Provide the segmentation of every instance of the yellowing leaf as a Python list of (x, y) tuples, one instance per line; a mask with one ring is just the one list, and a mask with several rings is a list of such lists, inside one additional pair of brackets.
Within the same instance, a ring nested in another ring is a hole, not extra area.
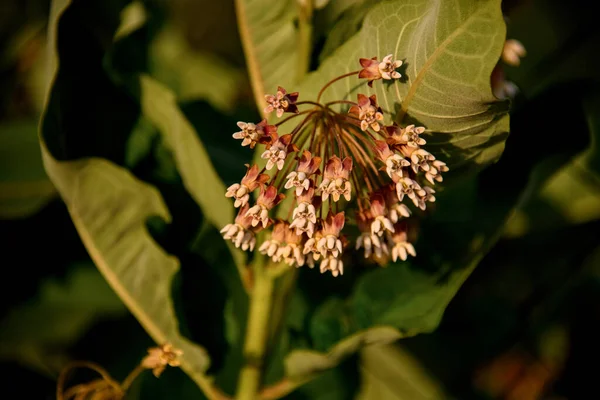
[[(214, 393), (210, 380), (205, 374), (209, 364), (208, 355), (204, 349), (181, 336), (171, 296), (172, 280), (179, 267), (178, 260), (164, 251), (152, 238), (146, 228), (146, 220), (153, 215), (169, 221), (171, 216), (159, 192), (153, 187), (139, 180), (126, 170), (106, 160), (98, 158), (85, 158), (75, 161), (57, 160), (46, 146), (46, 138), (60, 136), (63, 119), (69, 117), (68, 111), (62, 110), (59, 96), (53, 96), (60, 87), (64, 90), (68, 74), (59, 74), (59, 54), (52, 51), (49, 55), (49, 81), (44, 113), (40, 127), (40, 139), (44, 163), (46, 171), (66, 204), (70, 214), (84, 244), (95, 264), (117, 294), (155, 341), (161, 344), (167, 342), (182, 350), (181, 367), (207, 394)], [(59, 20), (70, 5), (70, 1), (54, 1), (52, 7), (49, 29), (50, 48), (56, 49)], [(173, 112), (167, 97), (166, 110), (158, 110), (168, 114)], [(61, 29), (61, 34), (70, 33)]]

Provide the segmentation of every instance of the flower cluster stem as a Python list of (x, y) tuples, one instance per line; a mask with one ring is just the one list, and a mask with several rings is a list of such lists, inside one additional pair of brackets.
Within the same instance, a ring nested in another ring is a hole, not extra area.
[(267, 341), (269, 334), (269, 323), (273, 297), (274, 287), (274, 277), (267, 273), (266, 266), (261, 262), (263, 257), (259, 257), (259, 261), (254, 265), (254, 285), (250, 297), (250, 306), (245, 338), (244, 349), (245, 364), (240, 373), (237, 390), (236, 400), (256, 400), (262, 381), (262, 377)]

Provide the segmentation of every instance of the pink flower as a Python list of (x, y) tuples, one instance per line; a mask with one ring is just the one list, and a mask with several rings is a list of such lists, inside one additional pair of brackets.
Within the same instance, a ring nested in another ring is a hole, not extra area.
[(276, 95), (266, 95), (265, 98), (268, 104), (263, 111), (268, 114), (275, 111), (278, 118), (282, 116), (284, 112), (297, 113), (299, 112), (297, 107), (295, 103), (296, 103), (299, 94), (298, 92), (290, 93), (288, 94), (286, 90), (279, 86)]
[(383, 120), (383, 114), (381, 109), (377, 104), (376, 95), (373, 95), (367, 98), (364, 94), (358, 94), (358, 105), (354, 105), (349, 109), (348, 113), (357, 116), (360, 121), (360, 126), (363, 131), (366, 131), (370, 126), (374, 131), (378, 132), (381, 128), (379, 121)]

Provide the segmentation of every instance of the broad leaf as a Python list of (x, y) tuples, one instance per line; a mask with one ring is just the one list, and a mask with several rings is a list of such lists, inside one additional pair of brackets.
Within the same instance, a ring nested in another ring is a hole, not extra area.
[(319, 55), (319, 59), (322, 61), (333, 54), (338, 48), (358, 32), (362, 26), (363, 21), (369, 10), (382, 0), (349, 0), (347, 1), (335, 1), (328, 4), (325, 8), (317, 17), (317, 24), (323, 24), (325, 33), (325, 43)]
[(402, 124), (417, 123), (427, 127), (427, 149), (448, 163), (454, 173), (461, 167), (481, 167), (497, 160), (501, 155), (508, 132), (508, 102), (498, 102), (492, 94), (490, 83), (491, 72), (499, 59), (505, 38), (505, 28), (499, 1), (450, 0), (396, 0), (384, 2), (374, 7), (365, 19), (360, 33), (347, 42), (328, 58), (319, 69), (298, 88), (302, 99), (312, 99), (326, 82), (339, 75), (360, 69), (359, 58), (382, 57), (391, 54), (405, 63), (399, 70), (405, 78), (389, 83), (377, 81), (372, 90), (355, 78), (344, 79), (332, 85), (323, 96), (323, 101), (346, 99), (356, 101), (356, 93), (375, 93), (388, 118)]
[[(219, 229), (230, 223), (234, 220), (234, 210), (230, 201), (225, 201), (225, 187), (211, 163), (209, 156), (196, 132), (177, 104), (174, 94), (167, 88), (147, 75), (140, 75), (140, 82), (141, 93), (140, 98), (143, 115), (158, 128), (168, 146), (172, 151), (178, 170), (182, 177), (184, 185), (194, 199), (201, 207), (207, 219)], [(234, 258), (239, 268), (243, 267), (245, 256), (242, 252), (230, 246)]]
[(179, 101), (206, 99), (212, 106), (224, 112), (230, 113), (234, 111), (235, 106), (245, 84), (243, 71), (233, 66), (221, 58), (211, 53), (197, 51), (190, 47), (182, 33), (176, 26), (167, 25), (150, 44), (150, 55), (152, 62), (151, 74), (160, 82), (172, 88)]
[[(65, 88), (63, 80), (69, 78), (58, 74), (58, 52), (50, 52), (48, 61), (49, 78), (44, 115), (41, 122), (40, 138), (43, 158), (46, 171), (67, 205), (74, 223), (91, 257), (110, 285), (156, 342), (161, 343), (168, 342), (183, 350), (182, 367), (198, 385), (210, 391), (210, 381), (204, 374), (208, 367), (209, 361), (205, 350), (182, 337), (179, 332), (171, 295), (172, 280), (179, 267), (178, 260), (159, 247), (146, 229), (146, 220), (154, 215), (169, 222), (170, 215), (158, 190), (140, 181), (124, 169), (106, 160), (97, 158), (87, 158), (74, 161), (58, 161), (50, 152), (46, 144), (46, 138), (58, 136), (64, 119), (70, 115), (60, 108), (61, 104), (55, 91), (57, 87)], [(53, 1), (49, 31), (50, 45), (56, 50), (59, 20), (70, 5), (70, 1)], [(63, 28), (60, 33), (67, 33)]]
[(367, 331), (360, 332), (345, 339), (337, 344), (327, 353), (323, 353), (307, 350), (298, 350), (289, 355), (285, 362), (286, 368), (286, 372), (291, 379), (296, 379), (301, 381), (309, 378), (316, 373), (332, 368), (338, 364), (347, 356), (357, 351), (363, 346), (373, 344), (383, 344), (390, 343), (403, 337), (398, 331), (389, 327), (375, 327)]
[(211, 163), (209, 157), (193, 127), (186, 118), (177, 104), (175, 96), (172, 91), (147, 75), (141, 75), (140, 80), (140, 100), (143, 114), (151, 122), (156, 125), (174, 154), (175, 161), (182, 177), (184, 184), (192, 196), (202, 208), (207, 219), (219, 228), (231, 222), (234, 216), (233, 208), (229, 202), (224, 201), (225, 186), (219, 178)]
[(298, 2), (294, 0), (235, 0), (239, 28), (252, 86), (257, 106), (261, 112), (266, 104), (263, 96), (268, 93), (275, 93), (278, 85), (286, 87), (296, 79), (298, 59), (297, 42), (297, 33), (294, 23), (298, 16)]
[(182, 367), (197, 382), (206, 378), (202, 375), (208, 367), (208, 357), (204, 350), (183, 338), (179, 333), (171, 296), (171, 281), (178, 268), (178, 260), (166, 253), (156, 244), (146, 229), (145, 224), (148, 217), (156, 215), (168, 221), (169, 214), (158, 192), (153, 188), (137, 180), (125, 170), (103, 159), (92, 159), (73, 162), (57, 162), (43, 146), (43, 152), (47, 171), (67, 204), (74, 223), (87, 249), (98, 268), (129, 309), (157, 343), (169, 342), (184, 351)]
[(360, 364), (362, 387), (361, 392), (357, 395), (357, 400), (428, 400), (443, 399), (447, 397), (442, 389), (441, 384), (433, 379), (417, 359), (397, 345), (392, 344), (388, 345), (372, 346), (361, 350)]
[[(173, 160), (187, 190), (202, 210), (207, 220), (219, 229), (233, 221), (235, 213), (231, 203), (224, 198), (226, 188), (216, 171), (200, 136), (181, 108), (177, 94), (163, 83), (144, 72), (143, 68), (130, 68), (127, 62), (130, 50), (146, 46), (141, 36), (134, 33), (127, 37), (123, 37), (110, 54), (109, 68), (115, 80), (123, 82), (139, 100), (142, 115), (138, 122), (136, 138), (143, 141), (152, 136), (147, 134), (154, 126), (161, 136), (166, 148), (172, 153)], [(175, 38), (156, 38), (154, 52), (161, 48), (161, 40), (177, 45), (168, 51), (186, 53), (182, 39), (177, 37), (177, 33), (167, 30), (163, 34), (175, 35)], [(191, 82), (201, 82), (198, 77), (180, 77), (185, 88), (178, 90), (180, 97), (185, 97), (186, 90), (194, 92)], [(195, 63), (200, 60), (188, 54), (183, 60), (177, 59), (183, 69), (200, 68), (201, 64)], [(203, 96), (225, 108), (228, 98), (216, 96), (216, 91), (201, 91)], [(240, 251), (230, 246), (236, 265), (241, 269), (245, 264), (245, 255)], [(163, 80), (170, 81), (168, 77), (162, 76)], [(202, 82), (206, 85), (206, 78)], [(173, 63), (172, 59), (166, 61)]]

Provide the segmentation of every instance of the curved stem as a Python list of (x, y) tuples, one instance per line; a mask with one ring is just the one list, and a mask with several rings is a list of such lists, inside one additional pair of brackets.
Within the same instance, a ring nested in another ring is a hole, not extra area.
[(61, 372), (58, 379), (57, 386), (57, 390), (56, 395), (58, 400), (61, 400), (65, 398), (64, 388), (68, 373), (70, 370), (78, 368), (85, 368), (90, 369), (98, 373), (102, 377), (102, 381), (113, 387), (116, 390), (121, 390), (119, 384), (113, 380), (106, 370), (96, 363), (84, 361), (73, 361), (66, 366)]
[(357, 103), (352, 101), (346, 100), (336, 100), (338, 101), (333, 101), (325, 103), (326, 108), (327, 107), (331, 105), (339, 104), (358, 105)]
[(326, 84), (322, 88), (319, 92), (316, 101), (319, 102), (322, 95), (326, 89), (334, 83), (342, 79), (359, 73), (361, 71), (353, 71), (348, 73), (347, 73), (340, 76), (330, 81)]
[(318, 374), (312, 374), (310, 375), (293, 379), (286, 377), (275, 383), (271, 385), (265, 387), (261, 390), (259, 394), (258, 399), (263, 400), (274, 400), (279, 399), (294, 391), (298, 387), (310, 381), (318, 376)]
[(127, 391), (130, 387), (134, 380), (138, 377), (140, 373), (144, 371), (146, 369), (140, 364), (137, 365), (135, 369), (131, 371), (121, 384), (121, 387), (123, 391)]
[[(291, 115), (276, 123), (275, 126), (279, 127), (281, 125), (288, 121), (301, 115), (303, 115), (313, 111), (312, 109), (308, 110), (304, 110), (296, 114)], [(296, 103), (296, 105), (300, 104), (302, 103)], [(303, 103), (306, 104), (306, 102)]]
[(258, 257), (254, 266), (255, 277), (255, 281), (251, 296), (249, 315), (245, 338), (244, 349), (244, 354), (246, 362), (240, 373), (236, 396), (236, 400), (256, 400), (259, 389), (262, 382), (262, 376), (267, 338), (269, 333), (269, 322), (272, 304), (274, 285), (274, 277), (270, 276), (267, 272), (263, 257)]

